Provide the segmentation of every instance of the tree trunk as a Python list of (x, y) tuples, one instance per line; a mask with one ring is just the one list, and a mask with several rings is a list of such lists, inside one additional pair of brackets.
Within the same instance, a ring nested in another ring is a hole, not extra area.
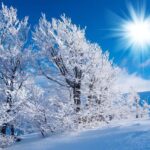
[(5, 135), (6, 135), (7, 125), (5, 122), (2, 126), (1, 131), (2, 134)]
[(14, 126), (10, 124), (5, 123), (2, 125), (1, 132), (3, 135), (6, 135), (7, 133), (6, 134), (7, 130), (8, 126), (10, 129), (10, 135), (14, 136), (14, 131), (15, 133)]
[[(6, 133), (7, 131), (8, 126), (10, 130), (10, 135), (14, 136), (14, 134), (15, 130), (13, 125), (8, 123), (4, 123), (2, 126), (1, 133), (5, 135), (8, 133)], [(8, 94), (7, 98), (7, 102), (9, 105), (9, 109), (7, 111), (8, 114), (11, 110), (12, 104), (12, 97), (10, 93), (6, 93)]]
[(80, 88), (81, 90), (81, 83), (79, 82), (80, 83), (75, 83), (75, 84), (73, 88), (73, 93), (74, 103), (76, 106), (75, 110), (77, 111), (75, 112), (79, 112), (80, 110), (80, 106), (81, 102), (80, 97), (81, 93)]
[(136, 100), (136, 118), (139, 118), (139, 102), (137, 98), (136, 98), (135, 102)]
[(10, 125), (10, 127), (11, 135), (14, 136), (14, 134), (15, 130), (13, 125)]

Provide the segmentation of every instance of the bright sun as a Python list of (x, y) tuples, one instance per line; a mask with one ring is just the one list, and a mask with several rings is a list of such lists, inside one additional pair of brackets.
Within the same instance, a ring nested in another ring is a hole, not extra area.
[(118, 27), (117, 25), (117, 29), (113, 30), (115, 31), (114, 36), (119, 38), (121, 40), (121, 44), (126, 48), (128, 49), (129, 48), (136, 50), (138, 50), (142, 51), (148, 49), (150, 46), (150, 17), (146, 14), (144, 6), (140, 11), (136, 11), (131, 5), (127, 8), (129, 8), (129, 17), (125, 19), (120, 17), (119, 18), (118, 22), (120, 23)]
[(142, 47), (146, 45), (149, 45), (150, 41), (150, 26), (149, 22), (148, 22), (145, 20), (137, 20), (136, 22), (132, 21), (131, 22), (127, 22), (124, 27), (125, 33), (126, 31), (125, 36), (127, 36), (128, 39), (132, 41), (132, 43), (138, 46)]

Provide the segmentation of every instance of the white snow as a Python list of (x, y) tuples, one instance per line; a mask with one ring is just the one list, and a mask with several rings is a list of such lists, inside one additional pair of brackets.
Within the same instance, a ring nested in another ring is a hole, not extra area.
[(143, 121), (139, 121), (123, 122), (119, 124), (116, 125), (116, 123), (106, 126), (108, 127), (79, 132), (73, 133), (66, 133), (62, 135), (54, 135), (50, 137), (46, 138), (39, 137), (41, 136), (37, 134), (28, 135), (24, 136), (22, 142), (19, 143), (14, 145), (9, 148), (6, 149), (9, 150), (150, 150), (150, 120), (145, 120)]

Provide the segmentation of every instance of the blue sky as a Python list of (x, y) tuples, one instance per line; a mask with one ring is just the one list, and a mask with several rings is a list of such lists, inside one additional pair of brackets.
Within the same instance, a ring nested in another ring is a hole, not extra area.
[(119, 40), (116, 38), (112, 38), (111, 36), (113, 32), (109, 29), (116, 27), (117, 29), (116, 21), (119, 25), (119, 20), (114, 17), (114, 13), (120, 16), (128, 16), (128, 5), (129, 1), (135, 8), (141, 7), (141, 4), (144, 3), (146, 4), (147, 14), (150, 13), (150, 0), (137, 0), (1, 0), (5, 5), (12, 6), (18, 9), (18, 14), (19, 18), (23, 18), (25, 16), (29, 16), (29, 23), (33, 26), (38, 23), (39, 17), (41, 16), (41, 12), (45, 13), (49, 21), (53, 17), (58, 19), (60, 15), (64, 13), (73, 20), (72, 22), (84, 28), (85, 26), (87, 27), (86, 31), (86, 35), (89, 40), (93, 42), (97, 42), (102, 47), (103, 51), (108, 50), (110, 53), (110, 57), (114, 59), (114, 63), (121, 67), (121, 68), (125, 68), (132, 77), (136, 75), (144, 80), (150, 80), (150, 53), (143, 54), (142, 56), (137, 52), (131, 55), (131, 49), (125, 50), (123, 47), (119, 48), (118, 46)]

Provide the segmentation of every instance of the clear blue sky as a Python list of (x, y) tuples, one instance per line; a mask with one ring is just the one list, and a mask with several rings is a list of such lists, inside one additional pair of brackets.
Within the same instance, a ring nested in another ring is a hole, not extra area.
[[(73, 23), (80, 25), (82, 27), (87, 27), (86, 32), (87, 37), (90, 41), (99, 43), (103, 50), (103, 51), (108, 50), (110, 51), (110, 57), (114, 59), (114, 63), (118, 65), (123, 68), (125, 68), (131, 73), (136, 73), (142, 77), (146, 79), (150, 79), (150, 67), (146, 67), (142, 68), (140, 66), (141, 61), (143, 62), (150, 58), (150, 56), (147, 52), (146, 58), (140, 59), (135, 59), (136, 55), (129, 55), (130, 49), (126, 52), (123, 48), (119, 49), (117, 46), (119, 41), (115, 38), (110, 38), (111, 31), (109, 29), (113, 27), (116, 21), (111, 12), (115, 13), (121, 16), (128, 15), (127, 3), (129, 2), (133, 4), (133, 6), (140, 6), (141, 0), (86, 0), (1, 0), (5, 5), (12, 6), (18, 9), (18, 15), (20, 19), (25, 16), (29, 16), (29, 23), (33, 26), (38, 22), (40, 15), (41, 17), (41, 12), (45, 13), (49, 21), (52, 17), (59, 18), (60, 15), (64, 13), (71, 18)], [(150, 0), (145, 1), (147, 9), (147, 12), (150, 12)]]

